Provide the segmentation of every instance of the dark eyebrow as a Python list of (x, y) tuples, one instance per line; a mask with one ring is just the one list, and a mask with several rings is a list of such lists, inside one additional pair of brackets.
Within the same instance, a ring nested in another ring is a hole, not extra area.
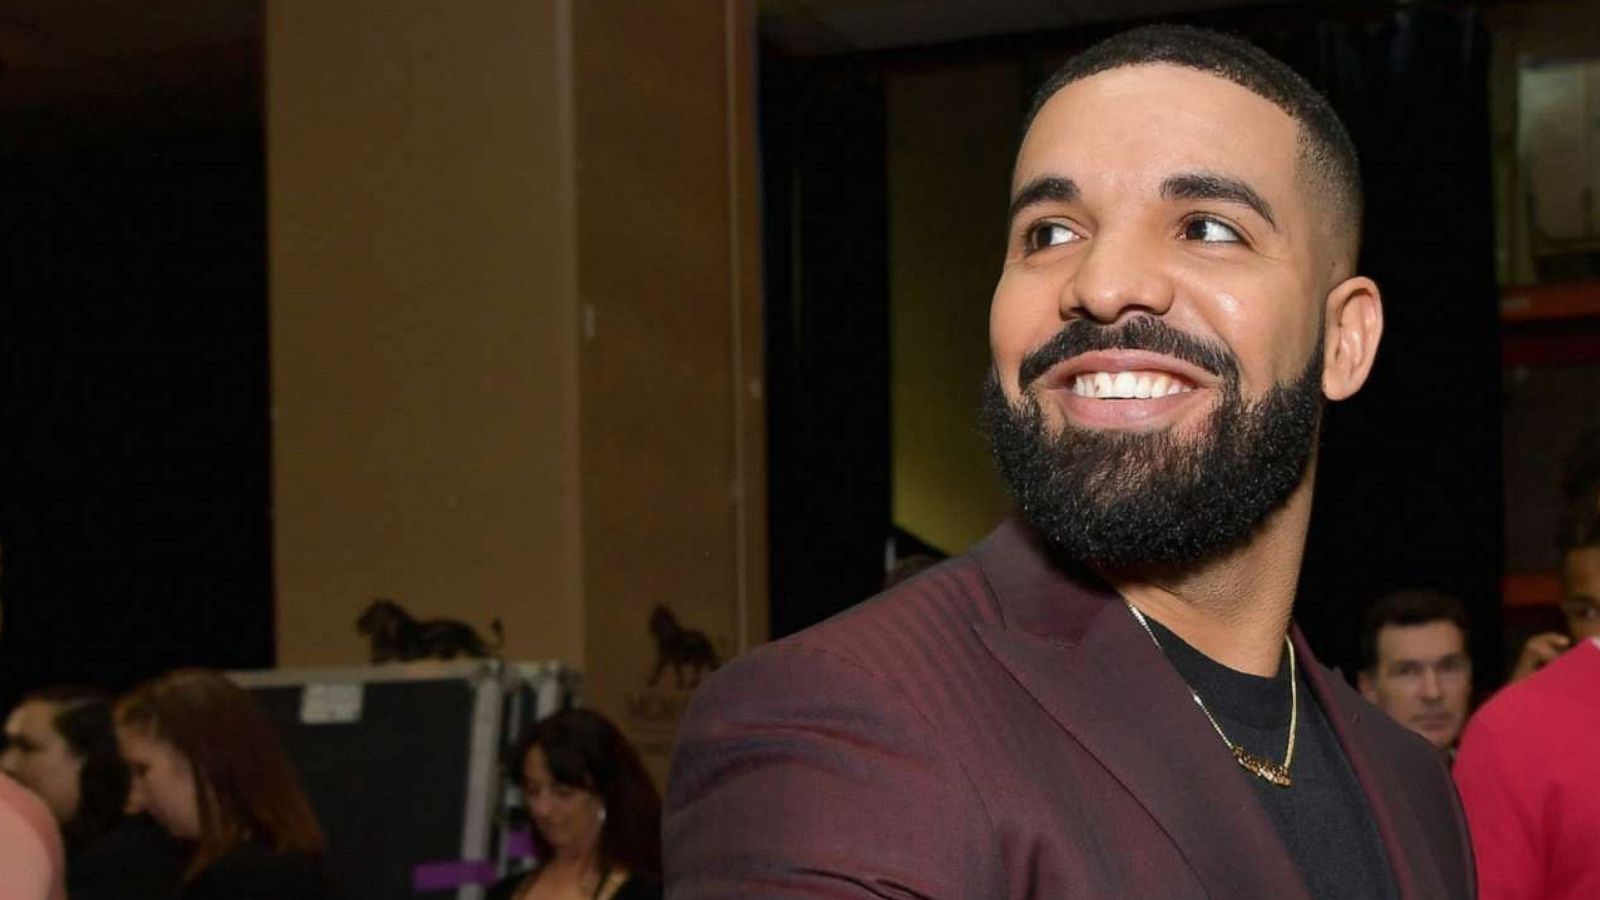
[(1274, 231), (1278, 230), (1270, 205), (1246, 182), (1232, 177), (1206, 172), (1173, 175), (1162, 182), (1161, 195), (1168, 200), (1218, 200), (1239, 203), (1249, 207), (1264, 219)]
[(1012, 198), (1008, 215), (1008, 221), (1012, 221), (1025, 208), (1039, 203), (1052, 202), (1070, 203), (1079, 199), (1079, 191), (1075, 183), (1068, 177), (1049, 175), (1034, 178), (1021, 187)]

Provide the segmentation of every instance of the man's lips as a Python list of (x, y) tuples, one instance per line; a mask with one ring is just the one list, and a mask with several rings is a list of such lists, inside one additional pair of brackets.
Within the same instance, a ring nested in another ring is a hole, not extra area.
[(1034, 382), (1034, 387), (1050, 398), (1068, 418), (1086, 427), (1113, 429), (1148, 429), (1170, 425), (1181, 410), (1221, 384), (1219, 377), (1199, 367), (1167, 355), (1141, 350), (1092, 351), (1068, 359), (1050, 368)]
[(1048, 369), (1036, 382), (1041, 390), (1064, 390), (1077, 396), (1099, 399), (1156, 399), (1200, 389), (1215, 388), (1219, 381), (1217, 376), (1199, 367), (1168, 355), (1139, 350), (1111, 350), (1090, 352), (1072, 357)]

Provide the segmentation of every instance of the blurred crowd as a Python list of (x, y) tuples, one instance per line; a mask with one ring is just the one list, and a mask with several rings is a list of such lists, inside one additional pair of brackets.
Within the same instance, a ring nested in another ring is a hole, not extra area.
[[(323, 829), (274, 728), (247, 691), (215, 671), (187, 668), (151, 680), (117, 699), (87, 688), (52, 688), (28, 694), (7, 717), (0, 789), (0, 898), (96, 900), (319, 900), (340, 895), (326, 868)], [(559, 712), (538, 723), (509, 762), (533, 823), (534, 866), (491, 887), (490, 900), (537, 897), (631, 900), (660, 897), (660, 797), (635, 751), (613, 724), (594, 712), (578, 709)]]
[(1365, 697), (1448, 755), (1467, 818), (1482, 896), (1493, 898), (1537, 898), (1551, 895), (1557, 886), (1600, 885), (1600, 771), (1592, 762), (1600, 757), (1600, 518), (1600, 429), (1584, 437), (1569, 459), (1563, 482), (1564, 513), (1557, 534), (1564, 629), (1528, 637), (1512, 668), (1509, 684), (1470, 712), (1473, 694), (1468, 621), (1459, 599), (1431, 590), (1400, 591), (1383, 597), (1367, 613), (1362, 636), (1364, 663), (1358, 682)]

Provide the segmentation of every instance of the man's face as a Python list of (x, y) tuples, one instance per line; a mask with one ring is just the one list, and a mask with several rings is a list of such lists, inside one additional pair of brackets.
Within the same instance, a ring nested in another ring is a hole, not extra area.
[(1564, 593), (1563, 608), (1571, 635), (1576, 641), (1600, 636), (1600, 545), (1573, 549), (1565, 555), (1562, 568)]
[(1377, 640), (1378, 658), (1372, 670), (1359, 675), (1360, 688), (1365, 697), (1398, 721), (1442, 749), (1453, 746), (1465, 722), (1472, 687), (1470, 658), (1465, 649), (1465, 636), (1456, 624), (1445, 619), (1416, 625), (1387, 625), (1380, 629)]
[(55, 704), (41, 701), (29, 701), (18, 706), (5, 721), (6, 748), (0, 758), (0, 767), (42, 799), (61, 824), (69, 823), (76, 814), (80, 799), (80, 775), (84, 760), (74, 753), (64, 737), (56, 729), (54, 723), (57, 708)]
[[(1322, 304), (1338, 272), (1326, 230), (1310, 212), (1298, 170), (1298, 126), (1284, 111), (1249, 90), (1209, 74), (1164, 64), (1112, 69), (1065, 86), (1039, 111), (1020, 150), (1013, 180), (1013, 215), (1004, 270), (993, 297), (989, 329), (995, 370), (984, 412), (1002, 465), (1025, 509), (1046, 534), (1090, 561), (1184, 563), (1240, 540), (1302, 482), (1320, 415)], [(1057, 529), (1041, 522), (1037, 507), (1054, 503)], [(1078, 534), (1110, 529), (1118, 538)]]

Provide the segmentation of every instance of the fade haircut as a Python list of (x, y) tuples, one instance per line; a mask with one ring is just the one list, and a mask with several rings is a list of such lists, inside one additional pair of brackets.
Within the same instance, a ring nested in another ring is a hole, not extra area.
[(1378, 637), (1383, 627), (1424, 625), (1437, 621), (1449, 621), (1460, 630), (1465, 644), (1469, 631), (1468, 622), (1463, 605), (1458, 598), (1435, 590), (1404, 590), (1390, 593), (1379, 599), (1366, 613), (1361, 634), (1362, 671), (1372, 672), (1378, 664)]
[(1325, 98), (1289, 66), (1243, 39), (1207, 29), (1178, 25), (1149, 25), (1119, 33), (1072, 57), (1036, 91), (1024, 115), (1024, 136), (1042, 107), (1062, 88), (1074, 82), (1108, 70), (1141, 65), (1169, 64), (1211, 74), (1235, 83), (1279, 107), (1299, 125), (1300, 175), (1315, 202), (1310, 207), (1327, 209), (1333, 235), (1341, 238), (1352, 266), (1359, 248), (1364, 201), (1357, 152), (1344, 125)]

